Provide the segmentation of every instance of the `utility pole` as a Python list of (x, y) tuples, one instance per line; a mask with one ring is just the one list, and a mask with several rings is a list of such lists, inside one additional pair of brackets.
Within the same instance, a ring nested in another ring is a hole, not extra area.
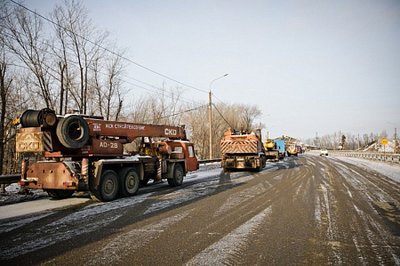
[(213, 159), (212, 142), (213, 142), (212, 133), (212, 93), (210, 89), (209, 94), (209, 107), (208, 105), (209, 113), (208, 111), (209, 115), (209, 158), (210, 160)]
[(213, 159), (213, 145), (212, 126), (213, 123), (212, 118), (212, 95), (211, 86), (213, 82), (224, 77), (228, 76), (228, 74), (225, 74), (221, 76), (217, 78), (216, 78), (210, 82), (209, 88), (209, 107), (208, 105), (209, 113), (209, 158), (210, 160)]
[(399, 151), (399, 146), (397, 138), (397, 128), (395, 128), (394, 133), (394, 145), (395, 143), (394, 153), (398, 153)]

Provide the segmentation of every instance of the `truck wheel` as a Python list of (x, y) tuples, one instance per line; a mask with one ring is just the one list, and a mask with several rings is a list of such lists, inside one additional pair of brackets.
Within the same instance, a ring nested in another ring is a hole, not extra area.
[(134, 168), (129, 168), (127, 167), (122, 169), (119, 173), (120, 181), (119, 188), (120, 186), (120, 194), (123, 196), (130, 196), (134, 195), (138, 191), (139, 185), (139, 177)]
[(174, 173), (172, 178), (166, 179), (168, 180), (168, 184), (172, 187), (174, 187), (182, 185), (183, 181), (184, 173), (181, 164), (176, 164), (174, 167)]
[(62, 118), (59, 122), (57, 126), (56, 133), (58, 138), (62, 145), (67, 148), (74, 149), (78, 149), (83, 147), (87, 142), (89, 138), (89, 128), (87, 123), (82, 117), (78, 116), (67, 116), (69, 117)]
[(98, 188), (94, 193), (95, 197), (101, 201), (110, 201), (114, 200), (117, 196), (119, 189), (118, 177), (115, 171), (111, 170), (106, 170), (102, 173), (101, 177), (100, 184)]
[(51, 190), (46, 190), (46, 191), (49, 195), (51, 197), (54, 199), (63, 199), (71, 197), (72, 195), (75, 191), (71, 190), (67, 190), (53, 189), (49, 189)]

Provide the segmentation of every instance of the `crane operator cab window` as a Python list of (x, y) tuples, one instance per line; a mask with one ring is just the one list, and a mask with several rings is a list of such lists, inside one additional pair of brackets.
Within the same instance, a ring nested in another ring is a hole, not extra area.
[(188, 146), (189, 157), (191, 158), (195, 157), (195, 155), (194, 151), (193, 146)]

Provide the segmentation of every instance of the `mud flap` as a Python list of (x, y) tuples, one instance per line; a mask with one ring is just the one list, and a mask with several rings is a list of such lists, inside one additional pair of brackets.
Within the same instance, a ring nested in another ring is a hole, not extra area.
[(169, 163), (168, 166), (167, 175), (167, 179), (172, 179), (174, 178), (174, 174), (175, 166), (176, 163)]

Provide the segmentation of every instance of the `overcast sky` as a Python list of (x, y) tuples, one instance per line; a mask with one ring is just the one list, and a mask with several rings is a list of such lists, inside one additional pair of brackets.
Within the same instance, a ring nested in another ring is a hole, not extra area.
[[(85, 0), (85, 5), (93, 22), (98, 28), (109, 31), (118, 46), (126, 49), (126, 56), (132, 60), (165, 75), (205, 91), (210, 90), (210, 82), (226, 73), (230, 75), (214, 82), (211, 87), (217, 101), (258, 105), (264, 114), (260, 121), (265, 124), (272, 137), (284, 134), (300, 138), (315, 137), (316, 133), (320, 136), (338, 131), (353, 133), (381, 133), (385, 128), (391, 137), (396, 126), (400, 130), (400, 0), (322, 1), (232, 1), (183, 0), (179, 1)], [(160, 87), (164, 80), (169, 87), (180, 85), (128, 63), (126, 77), (138, 79)], [(57, 1), (42, 0), (26, 0), (25, 5), (47, 16)], [(207, 103), (208, 94), (184, 86), (182, 96), (188, 101)], [(130, 88), (131, 93), (135, 95), (145, 94), (150, 92), (139, 88)]]

